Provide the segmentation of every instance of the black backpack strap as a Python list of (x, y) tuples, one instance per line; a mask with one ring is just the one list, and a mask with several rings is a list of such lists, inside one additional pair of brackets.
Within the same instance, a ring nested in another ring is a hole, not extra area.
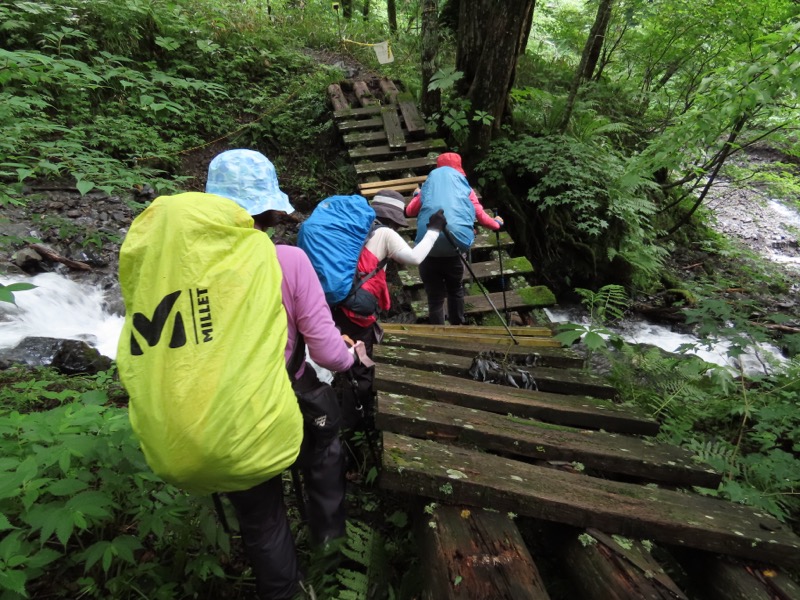
[(306, 347), (303, 335), (302, 335), (299, 330), (296, 333), (295, 345), (290, 356), (286, 366), (289, 377), (292, 384), (296, 383), (296, 375), (299, 370), (305, 361), (305, 347)]

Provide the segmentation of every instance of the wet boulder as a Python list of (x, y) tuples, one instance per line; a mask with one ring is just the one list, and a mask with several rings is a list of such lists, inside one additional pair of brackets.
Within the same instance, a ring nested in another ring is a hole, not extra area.
[(111, 359), (102, 355), (85, 341), (42, 337), (27, 337), (13, 349), (0, 351), (0, 368), (8, 368), (14, 365), (25, 365), (33, 367), (41, 366), (52, 367), (65, 375), (82, 374), (92, 374), (109, 369), (112, 363)]

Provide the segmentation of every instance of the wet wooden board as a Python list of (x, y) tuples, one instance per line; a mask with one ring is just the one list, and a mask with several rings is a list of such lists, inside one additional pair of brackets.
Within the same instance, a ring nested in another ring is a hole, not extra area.
[[(473, 262), (470, 266), (476, 277), (481, 280), (501, 277), (500, 262), (494, 259), (493, 261), (477, 262)], [(523, 258), (504, 260), (502, 276), (506, 277), (530, 274), (534, 271), (533, 267), (527, 259)], [(412, 266), (408, 266), (403, 270), (398, 271), (402, 284), (406, 287), (422, 286), (422, 281), (419, 275), (418, 267)]]
[[(464, 314), (469, 316), (495, 312), (495, 308), (502, 313), (505, 309), (511, 311), (515, 310), (547, 307), (555, 304), (556, 300), (548, 288), (540, 285), (533, 288), (526, 288), (543, 293), (540, 299), (537, 295), (523, 296), (520, 290), (511, 290), (504, 292), (493, 292), (488, 294), (490, 300), (484, 295), (472, 295), (464, 297)], [(428, 308), (427, 301), (419, 301), (410, 303), (418, 318), (426, 318), (428, 314)]]
[(371, 189), (382, 189), (387, 186), (406, 184), (416, 184), (420, 185), (427, 179), (427, 175), (423, 175), (421, 176), (409, 177), (403, 178), (363, 183), (359, 184), (359, 188), (362, 192)]
[(430, 441), (413, 439), (387, 432), (383, 434), (383, 467), (379, 484), (386, 490), (421, 495), (443, 501), (482, 506), (581, 527), (594, 527), (607, 533), (652, 540), (784, 565), (796, 565), (800, 560), (800, 538), (787, 526), (759, 511), (725, 501), (685, 493), (606, 480), (539, 467), (505, 458)]
[(422, 324), (388, 323), (381, 322), (381, 327), (387, 332), (399, 332), (429, 337), (433, 335), (440, 336), (447, 336), (451, 334), (461, 335), (465, 333), (476, 334), (497, 334), (506, 335), (509, 329), (516, 337), (552, 337), (553, 329), (548, 326), (512, 326), (507, 329), (502, 326), (478, 326), (462, 325), (458, 326)]
[(356, 174), (363, 175), (373, 173), (383, 173), (430, 168), (436, 165), (436, 157), (425, 157), (419, 158), (381, 162), (369, 162), (357, 163), (355, 166)]
[[(516, 366), (513, 362), (508, 365), (508, 372), (513, 375), (515, 369), (526, 371), (535, 384), (535, 389), (547, 392), (568, 394), (589, 395), (600, 398), (613, 399), (618, 395), (616, 389), (601, 378), (587, 371), (572, 369)], [(374, 348), (374, 358), (380, 362), (405, 367), (435, 371), (448, 375), (459, 377), (469, 377), (468, 372), (472, 366), (474, 357), (459, 356), (438, 351), (434, 352), (382, 345)], [(516, 377), (517, 384), (522, 387), (522, 377)], [(489, 376), (501, 377), (501, 375), (490, 371)], [(495, 353), (499, 360), (503, 358)]]
[(382, 340), (382, 344), (390, 346), (400, 346), (405, 348), (432, 351), (440, 351), (473, 358), (481, 351), (487, 352), (492, 351), (512, 358), (522, 364), (527, 364), (539, 367), (566, 368), (583, 368), (584, 360), (571, 350), (559, 346), (547, 347), (525, 347), (513, 344), (508, 338), (503, 342), (499, 341), (493, 344), (477, 343), (473, 340), (466, 342), (465, 341), (388, 332)]
[(390, 189), (398, 192), (406, 196), (410, 195), (418, 186), (412, 183), (413, 184), (399, 185), (395, 185), (376, 188), (367, 189), (359, 192), (361, 195), (367, 198), (370, 198), (377, 194), (381, 189)]
[(436, 151), (443, 150), (446, 146), (445, 142), (439, 139), (414, 142), (407, 142), (401, 150), (390, 148), (389, 145), (383, 145), (368, 147), (359, 147), (348, 150), (348, 154), (351, 159), (375, 158), (395, 155), (402, 156), (406, 154)]
[[(362, 119), (345, 120), (339, 121), (336, 125), (340, 132), (353, 131), (351, 130), (374, 128), (382, 127), (383, 123), (382, 117), (379, 116), (370, 118)], [(382, 132), (384, 140), (385, 138), (385, 132)]]
[(361, 144), (369, 142), (384, 141), (386, 140), (386, 132), (382, 130), (378, 131), (364, 132), (351, 133), (343, 136), (343, 140), (347, 145)]
[(373, 106), (354, 108), (350, 107), (343, 109), (334, 111), (334, 119), (348, 120), (354, 117), (373, 116), (380, 115), (382, 108), (383, 107), (374, 105)]
[(516, 600), (549, 600), (543, 581), (516, 525), (507, 515), (483, 510), (448, 506), (437, 506), (425, 518), (425, 523), (419, 528), (422, 532), (422, 567), (426, 584), (422, 596), (423, 600), (482, 600), (506, 598)]
[(587, 396), (567, 395), (514, 388), (486, 383), (477, 383), (467, 379), (396, 366), (378, 362), (373, 389), (382, 392), (399, 394), (507, 415), (535, 419), (554, 424), (590, 429), (602, 429), (610, 432), (655, 435), (659, 429), (658, 423), (632, 408), (621, 407), (610, 401)]
[(678, 486), (697, 486), (717, 488), (722, 476), (709, 467), (694, 463), (691, 453), (675, 446), (658, 443), (654, 440), (618, 434), (554, 426), (530, 419), (522, 419), (430, 400), (423, 400), (405, 395), (378, 393), (376, 424), (379, 429), (413, 437), (445, 442), (455, 442), (530, 461), (556, 461), (582, 464), (586, 468), (608, 476), (621, 475)]
[[(498, 346), (503, 345), (510, 342), (513, 343), (509, 335), (505, 333), (495, 333), (478, 334), (465, 331), (464, 333), (452, 332), (445, 336), (437, 336), (437, 334), (430, 334), (443, 339), (458, 341), (470, 342), (474, 344)], [(558, 348), (563, 347), (561, 343), (551, 337), (535, 336), (522, 336), (517, 339), (517, 346), (531, 348), (535, 350), (541, 348)]]
[(401, 100), (399, 103), (400, 110), (402, 114), (406, 129), (410, 133), (412, 137), (419, 137), (425, 135), (426, 129), (425, 122), (418, 111), (415, 102), (412, 100)]
[(381, 111), (381, 117), (383, 121), (383, 125), (387, 135), (387, 142), (389, 147), (393, 150), (397, 150), (404, 149), (406, 145), (405, 137), (401, 126), (399, 117), (396, 109), (393, 105), (392, 107), (383, 107)]

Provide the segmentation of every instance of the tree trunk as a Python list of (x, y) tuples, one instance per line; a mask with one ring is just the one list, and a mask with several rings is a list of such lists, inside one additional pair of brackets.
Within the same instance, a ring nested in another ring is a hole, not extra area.
[[(464, 74), (458, 88), (462, 96), (470, 100), (472, 112), (469, 116), (470, 130), (464, 153), (469, 155), (468, 163), (474, 163), (488, 152), (490, 140), (501, 128), (507, 97), (512, 84), (517, 58), (525, 31), (529, 30), (532, 17), (534, 0), (472, 0), (460, 3), (456, 68)], [(484, 113), (491, 117), (491, 122), (484, 119), (473, 120), (475, 113)]]
[(364, 0), (363, 6), (362, 9), (362, 14), (364, 21), (368, 20), (370, 9), (370, 0)]
[(353, 0), (340, 0), (342, 9), (343, 17), (348, 20), (352, 17), (353, 7)]
[(397, 21), (396, 0), (387, 0), (387, 10), (388, 24), (391, 32), (396, 32), (398, 28)]
[(594, 25), (587, 41), (588, 54), (586, 63), (583, 70), (582, 77), (582, 81), (590, 81), (592, 78), (605, 42), (605, 38), (612, 11), (613, 0), (603, 0), (600, 4)]
[[(590, 54), (594, 51), (594, 47), (599, 39), (599, 44), (598, 53), (602, 47), (602, 43), (608, 23), (608, 15), (610, 14), (614, 0), (600, 0), (594, 23), (591, 29), (583, 50), (579, 65), (575, 73), (568, 95), (566, 104), (562, 118), (560, 128), (562, 132), (566, 131), (572, 114), (580, 85), (584, 81), (584, 77), (590, 58)], [(595, 66), (597, 60), (595, 57)]]
[(441, 90), (427, 90), (430, 82), (437, 69), (436, 61), (438, 52), (438, 0), (422, 0), (421, 6), (422, 14), (421, 22), (422, 30), (422, 46), (421, 57), (422, 87), (420, 101), (420, 108), (427, 117), (441, 110)]

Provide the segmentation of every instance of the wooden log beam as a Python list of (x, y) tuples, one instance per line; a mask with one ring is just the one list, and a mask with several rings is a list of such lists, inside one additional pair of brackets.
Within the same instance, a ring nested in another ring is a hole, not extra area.
[(702, 594), (705, 600), (800, 600), (800, 586), (778, 567), (744, 562), (727, 557), (681, 548), (672, 552), (689, 577), (693, 587)]
[[(618, 395), (617, 390), (602, 378), (584, 370), (576, 369), (553, 368), (518, 365), (512, 360), (508, 365), (508, 372), (512, 374), (516, 368), (526, 371), (529, 378), (533, 380), (535, 389), (546, 392), (592, 396), (600, 398), (613, 399)], [(401, 347), (379, 345), (374, 348), (374, 358), (378, 362), (411, 368), (434, 371), (453, 376), (467, 377), (475, 357), (460, 356), (436, 351), (432, 352)], [(518, 386), (523, 387), (522, 377), (516, 376)], [(501, 377), (497, 372), (491, 372), (487, 375)]]
[(330, 84), (327, 89), (328, 96), (335, 111), (342, 111), (349, 108), (349, 104), (346, 99), (340, 85), (336, 84)]
[(658, 423), (632, 409), (618, 406), (609, 401), (590, 397), (548, 393), (488, 384), (477, 384), (471, 380), (379, 363), (373, 387), (378, 391), (407, 395), (495, 413), (535, 419), (555, 424), (590, 429), (602, 429), (613, 432), (655, 435), (659, 429)]
[(53, 250), (43, 245), (32, 243), (27, 246), (34, 250), (44, 258), (56, 262), (63, 264), (71, 269), (75, 270), (88, 271), (92, 270), (91, 266), (85, 262), (77, 261), (61, 256)]
[(571, 575), (570, 579), (582, 600), (687, 600), (689, 599), (638, 540), (627, 540), (624, 547), (617, 539), (595, 529), (589, 529), (580, 538), (574, 534), (567, 538), (567, 543), (559, 546), (558, 555), (565, 563)]
[(549, 600), (540, 574), (514, 522), (506, 515), (479, 509), (449, 506), (438, 506), (425, 516), (419, 529), (422, 539), (422, 566), (426, 585), (422, 596), (423, 600), (481, 600), (506, 598), (517, 600)]
[(506, 458), (424, 440), (419, 440), (383, 432), (383, 467), (380, 478), (380, 486), (386, 490), (415, 494), (444, 501), (491, 508), (580, 527), (593, 527), (605, 532), (638, 539), (647, 539), (781, 565), (791, 566), (800, 563), (800, 539), (788, 526), (757, 510), (726, 501), (686, 493), (606, 480), (539, 467)]
[(388, 346), (401, 346), (411, 349), (425, 350), (434, 352), (441, 351), (462, 356), (473, 358), (481, 351), (495, 351), (511, 358), (518, 362), (538, 367), (567, 368), (582, 368), (585, 360), (571, 350), (563, 348), (537, 347), (536, 348), (516, 346), (508, 338), (505, 343), (485, 344), (433, 337), (427, 337), (387, 332), (381, 343)]
[(657, 443), (652, 440), (603, 432), (555, 426), (530, 419), (524, 419), (396, 394), (378, 393), (376, 424), (379, 429), (413, 437), (479, 448), (529, 462), (553, 461), (561, 463), (579, 463), (588, 470), (612, 477), (620, 475), (678, 486), (696, 486), (717, 488), (722, 476), (710, 468), (698, 465), (692, 459), (691, 453), (675, 446)]
[(396, 86), (393, 81), (383, 76), (379, 81), (379, 86), (383, 93), (387, 104), (396, 104), (397, 98), (400, 92)]
[(361, 80), (353, 82), (353, 90), (361, 106), (365, 107), (373, 105), (380, 105), (380, 101), (374, 96), (367, 86), (366, 82)]

